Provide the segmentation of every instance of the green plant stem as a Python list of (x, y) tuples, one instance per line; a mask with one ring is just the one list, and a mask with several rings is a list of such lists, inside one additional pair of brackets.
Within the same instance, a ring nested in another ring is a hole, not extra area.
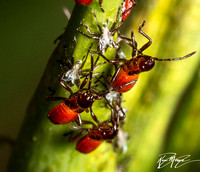
[[(56, 48), (50, 58), (43, 76), (35, 93), (29, 105), (18, 139), (16, 146), (11, 156), (8, 166), (8, 172), (39, 172), (41, 171), (46, 172), (81, 171), (86, 171), (91, 170), (95, 171), (99, 170), (110, 171), (114, 171), (115, 165), (115, 155), (110, 151), (107, 153), (101, 153), (105, 150), (104, 146), (93, 153), (85, 155), (75, 151), (75, 143), (68, 143), (69, 137), (64, 137), (63, 134), (69, 131), (68, 126), (70, 125), (53, 125), (47, 118), (48, 111), (59, 103), (57, 102), (46, 102), (44, 99), (50, 95), (48, 88), (50, 88), (56, 91), (56, 96), (66, 96), (66, 91), (58, 84), (58, 76), (60, 72), (60, 67), (59, 60), (65, 60), (64, 50), (63, 46), (66, 46), (67, 50), (67, 58), (71, 59), (73, 53), (75, 57), (75, 60), (81, 60), (86, 53), (92, 42), (97, 43), (97, 42), (78, 33), (76, 29), (80, 26), (81, 21), (93, 27), (97, 30), (95, 21), (90, 9), (91, 7), (99, 20), (100, 26), (108, 17), (109, 21), (114, 21), (118, 9), (122, 0), (113, 1), (105, 0), (103, 2), (103, 7), (106, 13), (102, 13), (98, 5), (98, 1), (94, 1), (90, 6), (84, 6), (76, 5), (74, 9), (70, 20), (67, 27)], [(75, 34), (77, 38), (77, 44), (74, 53), (72, 51), (74, 44), (73, 38), (74, 39)], [(90, 64), (86, 63), (87, 67), (90, 68)], [(107, 165), (101, 165), (105, 163)]]

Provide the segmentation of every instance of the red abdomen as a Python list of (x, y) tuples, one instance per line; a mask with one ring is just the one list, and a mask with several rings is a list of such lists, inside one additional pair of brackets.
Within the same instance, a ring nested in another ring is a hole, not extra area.
[(126, 0), (122, 7), (122, 15), (123, 13), (122, 19), (125, 20), (129, 15), (131, 11), (131, 10), (135, 4), (130, 0)]
[(76, 0), (76, 3), (83, 5), (88, 5), (94, 0)]
[[(121, 68), (115, 79), (112, 83), (112, 87), (114, 88), (118, 88), (120, 89), (115, 90), (118, 92), (120, 92), (120, 93), (129, 91), (135, 84), (135, 83), (130, 84), (126, 86), (123, 85), (130, 83), (129, 82), (136, 80), (137, 78), (138, 80), (139, 74), (132, 75), (128, 75), (128, 72), (125, 72), (123, 68)], [(123, 87), (121, 88), (118, 87)]]
[(95, 150), (103, 141), (104, 140), (100, 140), (92, 139), (88, 136), (90, 135), (87, 135), (85, 136), (78, 141), (76, 146), (76, 150), (82, 153), (86, 154), (91, 152)]
[(75, 112), (72, 110), (67, 106), (66, 106), (64, 102), (62, 102), (51, 110), (49, 112), (47, 117), (49, 118), (52, 123), (57, 124), (65, 124), (69, 123), (73, 121), (78, 117), (79, 113)]

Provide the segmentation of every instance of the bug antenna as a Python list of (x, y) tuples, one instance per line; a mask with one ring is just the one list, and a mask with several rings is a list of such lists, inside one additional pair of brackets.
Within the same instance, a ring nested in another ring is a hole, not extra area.
[(187, 55), (186, 55), (183, 57), (174, 58), (164, 59), (160, 59), (155, 57), (151, 57), (155, 60), (158, 61), (169, 61), (182, 60), (187, 58), (195, 54), (197, 52), (195, 51), (191, 53)]
[(142, 26), (143, 28), (146, 22), (146, 20), (143, 20), (142, 24), (139, 26), (139, 30), (143, 29), (142, 28)]

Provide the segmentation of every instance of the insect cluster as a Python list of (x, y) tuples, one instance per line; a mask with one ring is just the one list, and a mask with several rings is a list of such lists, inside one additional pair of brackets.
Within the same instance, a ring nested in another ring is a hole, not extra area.
[[(120, 34), (119, 28), (124, 21), (128, 16), (135, 5), (136, 4), (134, 0), (124, 0), (116, 16), (116, 20), (111, 27), (108, 27), (108, 22), (101, 25), (99, 24), (95, 13), (91, 11), (100, 32), (96, 33), (92, 32), (88, 26), (82, 22), (79, 24), (86, 30), (77, 29), (78, 32), (90, 39), (97, 40), (98, 47), (94, 50), (92, 49), (93, 45), (87, 50), (87, 54), (79, 61), (77, 61), (75, 65), (71, 65), (70, 70), (63, 70), (65, 66), (62, 67), (62, 71), (59, 77), (59, 84), (70, 94), (68, 98), (64, 97), (48, 97), (46, 101), (60, 101), (62, 102), (49, 111), (48, 117), (51, 122), (55, 124), (67, 124), (74, 121), (77, 125), (70, 126), (70, 129), (80, 131), (77, 135), (70, 137), (70, 142), (78, 141), (75, 149), (82, 153), (89, 153), (96, 149), (103, 141), (111, 142), (115, 140), (113, 145), (124, 153), (127, 149), (126, 145), (126, 141), (128, 138), (128, 134), (123, 131), (123, 127), (126, 117), (126, 109), (122, 107), (122, 93), (129, 91), (136, 83), (140, 74), (140, 73), (151, 70), (154, 66), (156, 61), (166, 61), (181, 60), (191, 56), (196, 53), (193, 52), (183, 57), (178, 58), (162, 59), (143, 54), (143, 51), (147, 49), (152, 43), (151, 39), (142, 29), (145, 24), (144, 20), (138, 29), (139, 33), (149, 41), (138, 49), (137, 44), (135, 40), (133, 31), (132, 30), (130, 38)], [(100, 100), (105, 103), (105, 107), (109, 109), (110, 115), (108, 119), (102, 122), (98, 120), (98, 116), (93, 110), (93, 103)], [(95, 72), (96, 69), (107, 64), (112, 65), (115, 71), (110, 80), (103, 72)], [(131, 59), (122, 58), (121, 55), (120, 42), (123, 42), (132, 48)], [(116, 49), (116, 55), (114, 59), (107, 58), (105, 54), (109, 47)], [(91, 120), (85, 120), (81, 118), (81, 112), (90, 112)], [(76, 0), (77, 3), (87, 5), (93, 1)], [(90, 69), (83, 69), (86, 62), (90, 61)], [(78, 87), (78, 91), (73, 92), (71, 87), (75, 85)], [(99, 0), (100, 6), (103, 13), (102, 0)], [(104, 89), (103, 91), (98, 89), (100, 84)], [(106, 61), (102, 63), (98, 63), (100, 59)]]

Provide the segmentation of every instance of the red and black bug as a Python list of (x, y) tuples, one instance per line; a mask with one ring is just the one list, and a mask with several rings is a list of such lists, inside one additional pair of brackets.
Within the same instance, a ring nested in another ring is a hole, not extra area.
[(148, 39), (148, 42), (145, 44), (139, 49), (137, 49), (137, 43), (135, 40), (133, 32), (131, 32), (131, 39), (123, 36), (120, 36), (128, 45), (132, 47), (132, 59), (128, 60), (124, 59), (109, 59), (106, 57), (100, 52), (90, 51), (92, 53), (96, 53), (101, 56), (108, 62), (113, 64), (117, 64), (122, 63), (118, 68), (114, 74), (111, 80), (111, 84), (113, 88), (114, 91), (120, 92), (120, 93), (129, 91), (135, 84), (136, 83), (141, 72), (149, 71), (150, 70), (154, 67), (155, 63), (155, 61), (169, 61), (180, 60), (185, 59), (195, 54), (197, 52), (193, 52), (183, 57), (176, 58), (162, 59), (146, 55), (143, 54), (143, 51), (147, 49), (152, 43), (152, 41), (150, 37), (145, 34), (142, 30), (142, 28), (145, 24), (145, 20), (139, 27), (139, 33), (143, 35), (144, 37)]
[[(88, 5), (92, 3), (94, 1), (92, 0), (75, 0), (76, 2), (77, 3), (81, 5)], [(104, 11), (104, 9), (102, 7), (102, 1), (104, 0), (99, 0), (99, 4), (102, 11), (103, 13)]]
[[(83, 121), (82, 120), (83, 124), (88, 124), (92, 125), (92, 128), (85, 128), (74, 126), (70, 127), (74, 130), (81, 130), (81, 132), (77, 135), (70, 139), (70, 142), (72, 142), (79, 138), (80, 138), (77, 143), (76, 146), (76, 150), (82, 153), (86, 154), (91, 152), (95, 150), (103, 141), (112, 142), (113, 139), (117, 136), (118, 132), (118, 130), (119, 120), (123, 120), (119, 118), (119, 111), (116, 110), (112, 105), (111, 110), (111, 117), (110, 119), (106, 121), (101, 123), (97, 118), (98, 117), (93, 118), (97, 125), (94, 123), (90, 121)], [(90, 110), (91, 116), (95, 116), (91, 108)], [(86, 133), (87, 131), (87, 134), (81, 138), (80, 137), (84, 134)]]
[(126, 0), (123, 2), (122, 9), (122, 20), (124, 21), (129, 15), (133, 7), (134, 8), (136, 5), (136, 1), (134, 0)]
[[(94, 101), (102, 98), (102, 95), (98, 95), (98, 93), (91, 87), (92, 81), (93, 70), (99, 58), (98, 57), (94, 64), (93, 61), (93, 56), (91, 53), (91, 68), (90, 72), (85, 78), (81, 84), (79, 89), (77, 92), (73, 93), (69, 86), (67, 86), (60, 78), (59, 81), (60, 85), (70, 93), (70, 94), (69, 98), (61, 97), (49, 97), (45, 100), (50, 101), (55, 101), (62, 100), (62, 103), (61, 103), (49, 111), (48, 116), (48, 117), (52, 123), (57, 124), (66, 124), (73, 121), (77, 118), (77, 122), (80, 126), (81, 122), (81, 119), (79, 115), (81, 112), (86, 111), (90, 108), (91, 108)], [(88, 88), (84, 88), (88, 81), (89, 78)]]

